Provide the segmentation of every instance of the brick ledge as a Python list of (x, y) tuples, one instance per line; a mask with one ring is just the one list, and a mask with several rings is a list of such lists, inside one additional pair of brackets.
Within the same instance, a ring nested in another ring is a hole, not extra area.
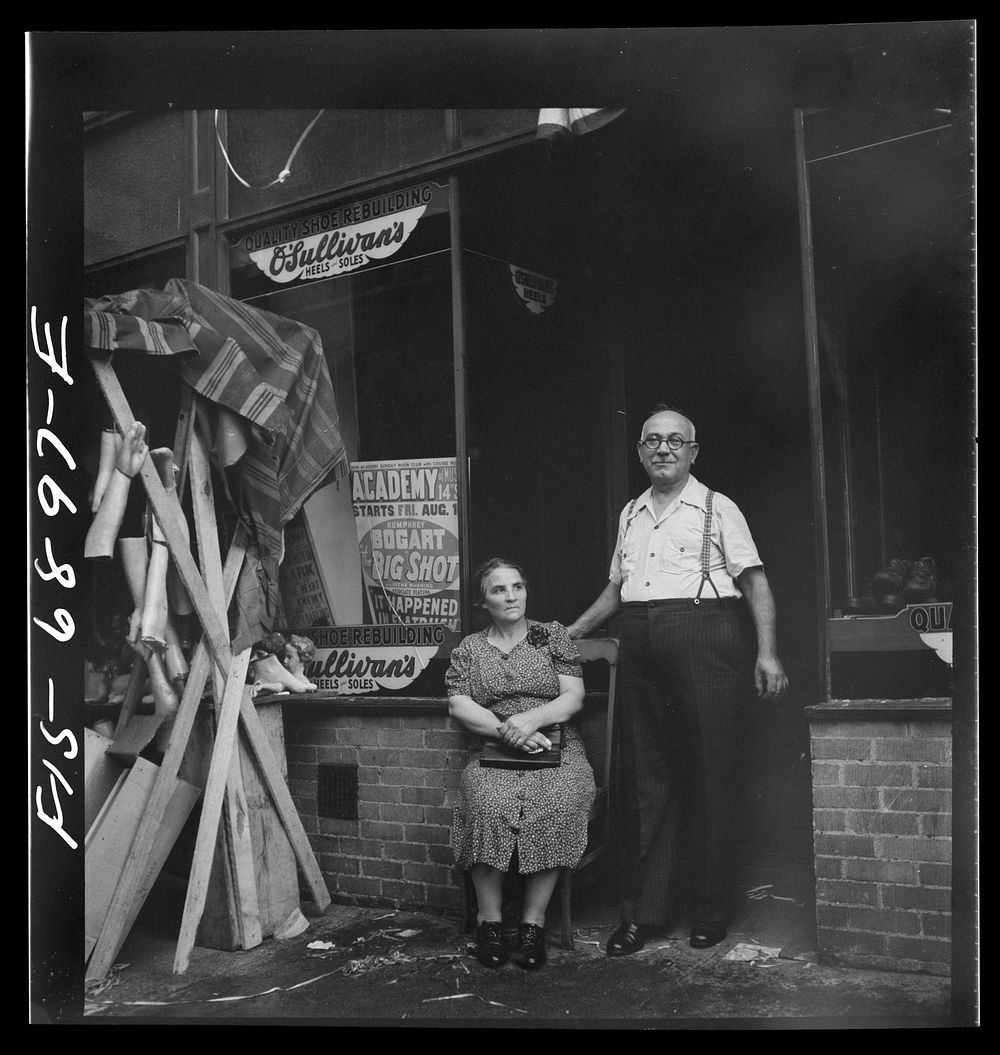
[(443, 697), (346, 696), (334, 693), (318, 691), (314, 693), (297, 693), (262, 695), (255, 698), (254, 703), (281, 703), (285, 705), (283, 712), (286, 718), (300, 711), (318, 708), (333, 710), (344, 714), (373, 713), (403, 715), (426, 714), (448, 714), (448, 700)]
[(832, 699), (822, 703), (805, 707), (804, 712), (809, 720), (851, 719), (860, 721), (886, 719), (913, 720), (950, 720), (952, 716), (952, 700), (949, 696), (928, 698), (898, 699)]

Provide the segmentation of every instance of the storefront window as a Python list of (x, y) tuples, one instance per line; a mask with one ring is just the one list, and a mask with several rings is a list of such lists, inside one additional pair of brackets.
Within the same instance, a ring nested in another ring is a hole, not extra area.
[(137, 120), (126, 118), (88, 133), (84, 155), (84, 242), (85, 264), (89, 265), (175, 238), (186, 232), (186, 209), (184, 115), (177, 112)]
[(257, 307), (313, 327), (322, 340), (349, 462), (349, 469), (335, 472), (285, 530), (286, 555), (280, 571), (284, 622), (314, 638), (320, 658), (311, 674), (320, 689), (341, 694), (394, 692), (440, 694), (447, 647), (461, 632), (455, 414), (448, 188), (425, 182), (241, 234), (231, 249), (233, 294)]
[(458, 111), (461, 145), (465, 148), (491, 142), (511, 136), (534, 132), (537, 127), (539, 109), (523, 110), (492, 110), (476, 109)]
[(170, 279), (185, 276), (186, 252), (185, 247), (182, 246), (132, 259), (123, 264), (114, 265), (89, 272), (84, 276), (84, 295), (93, 298), (125, 292), (132, 289), (162, 289)]
[(950, 696), (950, 639), (952, 586), (963, 564), (963, 447), (968, 441), (963, 413), (970, 320), (967, 295), (970, 262), (967, 136), (946, 111), (885, 115), (825, 112), (807, 117), (804, 137), (815, 296), (815, 352), (817, 365), (814, 438), (822, 450), (821, 479), (827, 548), (830, 683), (833, 696)]
[[(445, 110), (408, 109), (404, 110), (236, 110), (226, 111), (227, 151), (233, 169), (229, 173), (229, 216), (235, 218), (289, 204), (363, 180), (393, 173), (446, 154)], [(292, 157), (289, 174), (280, 183), (275, 181)]]

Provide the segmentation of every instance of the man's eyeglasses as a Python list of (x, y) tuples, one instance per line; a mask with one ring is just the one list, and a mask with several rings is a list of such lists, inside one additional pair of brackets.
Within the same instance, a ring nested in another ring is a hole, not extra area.
[(696, 441), (689, 441), (684, 439), (679, 435), (672, 435), (665, 437), (652, 435), (646, 437), (639, 442), (649, 450), (657, 450), (664, 442), (672, 452), (681, 450), (684, 445), (695, 445)]

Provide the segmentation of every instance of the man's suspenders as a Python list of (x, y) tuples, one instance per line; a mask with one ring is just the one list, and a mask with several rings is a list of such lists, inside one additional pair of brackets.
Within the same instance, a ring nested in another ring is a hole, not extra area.
[(708, 489), (706, 497), (706, 509), (702, 541), (701, 560), (701, 570), (702, 576), (697, 595), (692, 601), (696, 606), (700, 603), (702, 591), (706, 582), (710, 584), (718, 599), (720, 596), (709, 572), (711, 549), (712, 510), (714, 492)]
[[(697, 595), (692, 601), (696, 605), (700, 603), (702, 591), (706, 582), (710, 585), (718, 598), (720, 597), (709, 571), (710, 564), (711, 548), (712, 514), (714, 491), (708, 490), (706, 494), (706, 509), (702, 540), (701, 561), (701, 579)], [(629, 507), (626, 517), (626, 523), (622, 541), (622, 549), (624, 552), (624, 545), (631, 522), (632, 514), (639, 498), (634, 498)]]

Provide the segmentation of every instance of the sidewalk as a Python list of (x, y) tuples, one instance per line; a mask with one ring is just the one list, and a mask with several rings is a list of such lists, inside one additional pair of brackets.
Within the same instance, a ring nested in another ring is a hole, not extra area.
[[(498, 970), (483, 969), (475, 959), (471, 936), (461, 932), (457, 919), (432, 914), (333, 904), (322, 915), (303, 907), (310, 926), (302, 933), (286, 940), (268, 940), (253, 950), (226, 952), (196, 947), (184, 975), (171, 973), (185, 884), (162, 875), (107, 978), (88, 989), (85, 1012), (88, 1022), (128, 1019), (132, 1022), (412, 1027), (643, 1028), (871, 1028), (948, 1026), (950, 983), (945, 977), (860, 970), (820, 964), (812, 947), (812, 909), (805, 877), (784, 877), (765, 869), (745, 875), (743, 909), (723, 944), (707, 951), (689, 948), (686, 920), (633, 956), (608, 960), (602, 947), (618, 919), (597, 881), (579, 877), (574, 887), (574, 950), (562, 950), (558, 909), (551, 909), (548, 965), (529, 974), (511, 963)], [(741, 945), (779, 950), (741, 962), (725, 958)]]

